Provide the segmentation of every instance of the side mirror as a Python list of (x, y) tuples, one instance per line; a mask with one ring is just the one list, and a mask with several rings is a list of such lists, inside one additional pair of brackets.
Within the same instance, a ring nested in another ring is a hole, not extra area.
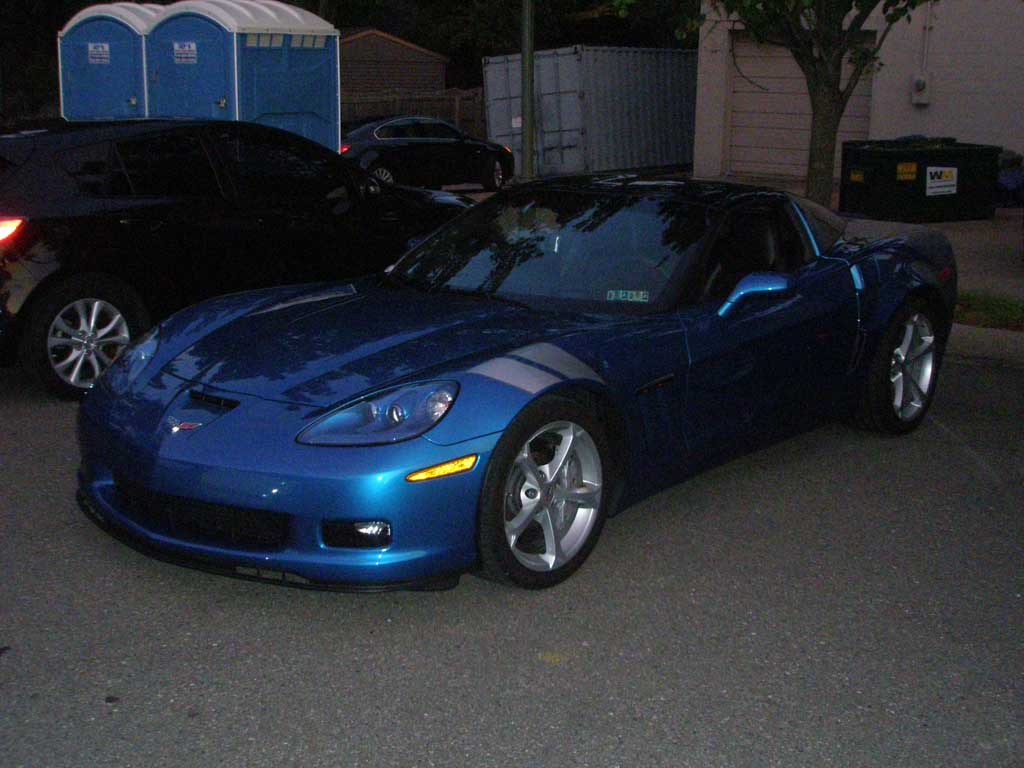
[(782, 297), (789, 295), (793, 289), (793, 282), (791, 276), (785, 274), (761, 272), (746, 275), (735, 287), (729, 296), (719, 309), (717, 314), (721, 317), (725, 317), (739, 304), (751, 297), (777, 296)]

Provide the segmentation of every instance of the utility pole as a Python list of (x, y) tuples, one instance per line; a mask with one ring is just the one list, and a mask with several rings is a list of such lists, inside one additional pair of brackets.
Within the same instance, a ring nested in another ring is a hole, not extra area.
[(522, 0), (521, 85), (522, 152), (521, 163), (521, 177), (530, 180), (535, 174), (534, 138), (535, 134), (534, 93), (534, 0)]

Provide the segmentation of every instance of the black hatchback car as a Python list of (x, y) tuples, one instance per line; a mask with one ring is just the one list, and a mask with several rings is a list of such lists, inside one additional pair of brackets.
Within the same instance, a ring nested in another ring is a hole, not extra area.
[(59, 394), (72, 395), (86, 391), (127, 344), (154, 321), (198, 300), (224, 293), (283, 284), (346, 278), (382, 270), (410, 245), (473, 204), (471, 200), (452, 194), (384, 185), (342, 161), (338, 154), (294, 134), (254, 124), (219, 122), (139, 121), (130, 123), (64, 124), (0, 137), (0, 358), (10, 362), (16, 355), (41, 382)]
[(436, 118), (403, 116), (374, 120), (351, 129), (343, 136), (340, 152), (346, 159), (384, 182), (439, 188), (446, 185), (478, 184), (491, 191), (498, 189), (514, 174), (514, 160), (511, 148), (468, 136), (450, 124)]

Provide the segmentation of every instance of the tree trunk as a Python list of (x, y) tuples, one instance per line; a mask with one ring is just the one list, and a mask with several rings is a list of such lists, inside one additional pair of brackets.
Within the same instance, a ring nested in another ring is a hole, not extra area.
[(806, 192), (808, 198), (826, 207), (831, 207), (833, 187), (833, 177), (838, 129), (844, 108), (840, 94), (827, 86), (814, 85), (808, 77), (808, 84), (811, 97), (812, 119)]

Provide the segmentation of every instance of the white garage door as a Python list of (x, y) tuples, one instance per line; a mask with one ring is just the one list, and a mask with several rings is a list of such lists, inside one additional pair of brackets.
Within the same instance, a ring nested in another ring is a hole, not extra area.
[[(728, 165), (731, 175), (755, 176), (768, 175), (806, 177), (811, 120), (811, 108), (804, 76), (790, 53), (782, 47), (755, 44), (743, 34), (733, 37), (735, 60), (731, 73), (732, 87), (729, 129)], [(848, 140), (868, 139), (871, 95), (871, 74), (865, 72), (850, 99), (840, 127), (837, 145), (835, 174), (839, 175), (841, 142)]]

